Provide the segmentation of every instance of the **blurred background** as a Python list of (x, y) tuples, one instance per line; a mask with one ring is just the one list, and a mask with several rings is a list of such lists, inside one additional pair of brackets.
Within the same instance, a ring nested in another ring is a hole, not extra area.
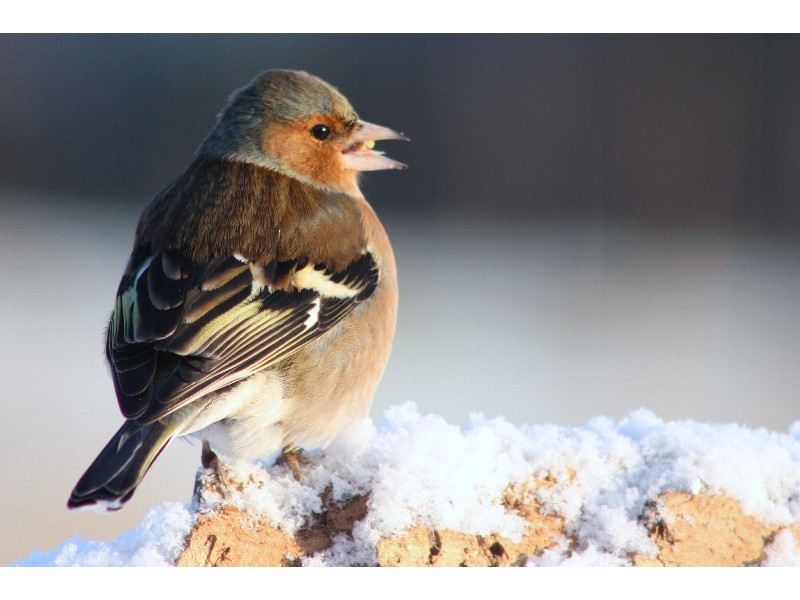
[(401, 308), (394, 352), (371, 414), (377, 421), (388, 406), (410, 400), (458, 425), (474, 411), (520, 423), (582, 424), (597, 414), (618, 418), (641, 406), (664, 418), (736, 423), (784, 432), (800, 415), (800, 58), (800, 37), (766, 35), (547, 35), (543, 36), (313, 35), (208, 36), (4, 35), (0, 37), (0, 343), (0, 447), (5, 457), (0, 466), (0, 564), (7, 564), (81, 533), (84, 539), (111, 539), (139, 522), (152, 504), (189, 501), (200, 450), (180, 441), (161, 456), (126, 509), (112, 515), (66, 512), (65, 503), (73, 485), (121, 422), (103, 357), (104, 329), (141, 208), (184, 169), (231, 92), (268, 67), (299, 68), (328, 79), (347, 96), (363, 118), (407, 132), (413, 142), (382, 144), (389, 155), (410, 164), (409, 171), (367, 174), (362, 187), (392, 236), (400, 272)]

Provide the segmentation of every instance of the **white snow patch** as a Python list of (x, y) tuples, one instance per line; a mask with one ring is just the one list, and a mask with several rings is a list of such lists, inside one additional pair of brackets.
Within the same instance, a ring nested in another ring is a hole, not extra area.
[[(576, 544), (559, 546), (529, 560), (529, 566), (606, 566), (631, 564), (630, 553), (654, 557), (656, 551), (639, 519), (646, 501), (667, 490), (726, 494), (740, 501), (745, 512), (770, 525), (787, 525), (800, 520), (800, 425), (794, 424), (788, 434), (731, 425), (663, 421), (646, 409), (635, 411), (619, 422), (599, 416), (580, 428), (549, 425), (513, 425), (504, 419), (472, 415), (467, 427), (459, 428), (434, 415), (420, 415), (412, 402), (390, 408), (377, 426), (369, 420), (347, 427), (325, 451), (311, 451), (301, 485), (284, 465), (237, 463), (230, 467), (236, 479), (248, 483), (224, 499), (290, 533), (299, 528), (310, 514), (320, 510), (320, 495), (329, 487), (333, 501), (344, 501), (370, 491), (368, 516), (354, 526), (352, 539), (341, 534), (329, 549), (304, 561), (309, 566), (374, 564), (378, 538), (398, 534), (415, 525), (480, 534), (496, 533), (518, 541), (526, 526), (519, 516), (504, 509), (501, 500), (508, 483), (549, 476), (556, 484), (534, 491), (545, 512), (561, 515)], [(36, 551), (18, 565), (168, 565), (174, 561), (192, 524), (192, 507), (168, 504), (151, 512), (142, 524), (109, 544), (73, 539), (51, 552)], [(768, 550), (768, 564), (800, 564), (800, 556), (789, 533), (778, 535)], [(206, 509), (223, 499), (204, 497)]]
[(188, 507), (177, 503), (167, 503), (161, 506), (151, 509), (139, 526), (121, 535), (113, 542), (83, 541), (80, 536), (64, 542), (54, 551), (46, 552), (35, 550), (28, 559), (15, 563), (20, 566), (172, 566), (184, 547), (186, 537), (193, 525), (194, 517)]
[(798, 552), (796, 541), (791, 531), (785, 530), (776, 535), (772, 542), (766, 548), (767, 559), (763, 562), (763, 566), (794, 567), (800, 567), (800, 552)]

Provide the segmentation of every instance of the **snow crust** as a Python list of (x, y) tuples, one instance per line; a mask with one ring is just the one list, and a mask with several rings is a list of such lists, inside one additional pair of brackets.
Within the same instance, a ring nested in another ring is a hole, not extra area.
[[(368, 516), (354, 526), (353, 539), (337, 538), (329, 549), (304, 562), (310, 566), (373, 564), (378, 538), (397, 534), (414, 525), (479, 534), (495, 533), (518, 541), (524, 531), (524, 520), (505, 510), (500, 502), (509, 482), (548, 477), (556, 483), (534, 491), (545, 511), (565, 518), (567, 532), (577, 540), (577, 548), (557, 547), (529, 560), (529, 566), (629, 566), (631, 553), (654, 557), (656, 550), (638, 519), (646, 501), (667, 490), (727, 495), (739, 500), (745, 512), (770, 525), (786, 525), (800, 521), (800, 421), (781, 433), (729, 424), (707, 424), (690, 421), (664, 422), (649, 410), (639, 409), (618, 422), (598, 416), (581, 427), (546, 425), (514, 425), (502, 418), (487, 419), (475, 413), (464, 428), (449, 424), (437, 415), (420, 415), (413, 402), (390, 408), (376, 427), (370, 419), (345, 429), (327, 449), (309, 452), (302, 485), (296, 482), (286, 466), (269, 462), (261, 464), (237, 463), (231, 467), (237, 480), (248, 482), (240, 491), (231, 491), (225, 500), (290, 532), (301, 526), (308, 515), (319, 510), (321, 493), (330, 486), (334, 501), (344, 501), (370, 491)], [(166, 566), (174, 563), (197, 514), (193, 506), (169, 503), (153, 508), (140, 525), (109, 543), (74, 538), (47, 552), (36, 550), (18, 566)], [(800, 565), (800, 555), (789, 532), (775, 537), (765, 565)], [(204, 497), (203, 510), (223, 499)]]

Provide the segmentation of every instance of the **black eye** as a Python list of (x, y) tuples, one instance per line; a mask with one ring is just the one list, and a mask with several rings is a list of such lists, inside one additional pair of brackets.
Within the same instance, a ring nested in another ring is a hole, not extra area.
[(330, 128), (326, 125), (322, 124), (317, 124), (312, 127), (310, 131), (311, 135), (315, 138), (322, 141), (326, 139), (330, 136), (331, 132)]

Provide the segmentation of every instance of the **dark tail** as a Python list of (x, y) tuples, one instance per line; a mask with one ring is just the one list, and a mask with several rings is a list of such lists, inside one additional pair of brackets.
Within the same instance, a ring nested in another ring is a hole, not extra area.
[(175, 429), (158, 421), (146, 424), (140, 424), (133, 421), (126, 421), (90, 466), (78, 482), (73, 490), (67, 505), (71, 509), (93, 506), (99, 504), (108, 510), (118, 510), (128, 501), (152, 464), (174, 436)]

